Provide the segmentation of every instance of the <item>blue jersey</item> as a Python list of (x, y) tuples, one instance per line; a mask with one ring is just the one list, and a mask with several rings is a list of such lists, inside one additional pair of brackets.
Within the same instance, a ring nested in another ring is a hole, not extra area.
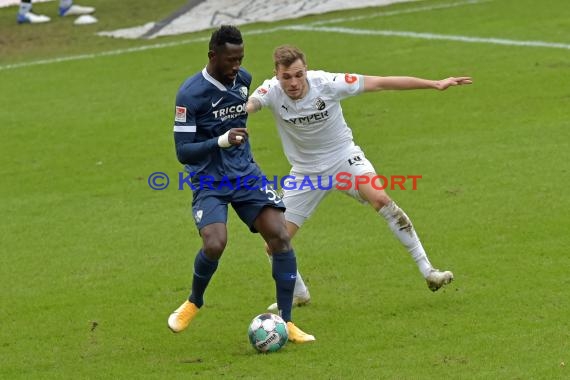
[(186, 166), (186, 170), (192, 174), (193, 182), (202, 176), (212, 176), (216, 182), (225, 179), (234, 179), (250, 175), (259, 175), (261, 171), (253, 160), (249, 140), (238, 146), (232, 146), (228, 148), (220, 148), (217, 142), (219, 137), (232, 128), (245, 127), (247, 119), (246, 104), (252, 77), (247, 71), (241, 68), (232, 85), (227, 86), (214, 79), (204, 67), (202, 71), (187, 79), (179, 89), (176, 99), (174, 135), (177, 156), (179, 161)]

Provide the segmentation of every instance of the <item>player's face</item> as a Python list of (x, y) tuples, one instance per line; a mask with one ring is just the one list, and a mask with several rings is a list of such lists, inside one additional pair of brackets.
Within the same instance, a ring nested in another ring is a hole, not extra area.
[(306, 66), (300, 58), (288, 67), (279, 64), (276, 71), (276, 76), (279, 81), (282, 88), (290, 99), (297, 100), (302, 98), (306, 95), (308, 88), (308, 83), (306, 77)]
[(244, 57), (244, 48), (243, 44), (238, 45), (226, 43), (225, 47), (216, 52), (210, 52), (210, 62), (212, 66), (214, 78), (225, 84), (231, 84), (235, 79), (237, 75)]

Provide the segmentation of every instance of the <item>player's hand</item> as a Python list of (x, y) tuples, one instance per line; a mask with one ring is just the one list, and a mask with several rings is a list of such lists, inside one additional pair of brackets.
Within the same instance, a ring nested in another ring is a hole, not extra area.
[(438, 81), (436, 81), (436, 89), (442, 91), (452, 86), (456, 86), (463, 85), (472, 84), (472, 78), (470, 77), (451, 77)]
[(248, 134), (246, 128), (232, 128), (223, 135), (218, 137), (218, 145), (223, 148), (227, 148), (233, 145), (238, 146), (246, 142)]

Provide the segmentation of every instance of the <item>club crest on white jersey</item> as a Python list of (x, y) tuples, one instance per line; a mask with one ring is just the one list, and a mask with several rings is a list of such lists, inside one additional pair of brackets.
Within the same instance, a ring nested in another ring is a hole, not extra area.
[(321, 111), (325, 109), (326, 107), (326, 105), (323, 99), (319, 97), (317, 97), (314, 102), (314, 105), (316, 109)]

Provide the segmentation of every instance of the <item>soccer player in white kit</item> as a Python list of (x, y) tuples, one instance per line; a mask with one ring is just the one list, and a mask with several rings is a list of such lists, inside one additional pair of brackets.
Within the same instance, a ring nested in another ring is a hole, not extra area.
[[(411, 77), (381, 77), (307, 70), (305, 54), (295, 46), (283, 45), (274, 50), (275, 77), (265, 81), (250, 97), (247, 104), (247, 113), (254, 113), (267, 106), (273, 113), (286, 157), (291, 165), (290, 177), (284, 189), (285, 217), (291, 239), (303, 224), (313, 213), (318, 205), (331, 190), (347, 187), (345, 182), (339, 182), (339, 173), (349, 173), (351, 179), (368, 177), (372, 180), (377, 175), (373, 166), (366, 158), (362, 150), (354, 142), (351, 130), (344, 119), (340, 101), (348, 97), (371, 91), (425, 89), (445, 90), (449, 87), (473, 83), (470, 77), (452, 77), (437, 81)], [(370, 181), (366, 183), (360, 183), (357, 189), (354, 183), (345, 192), (360, 202), (370, 204), (388, 224), (391, 230), (408, 251), (425, 279), (430, 290), (436, 291), (453, 280), (453, 273), (433, 268), (408, 216), (385, 192), (381, 183)], [(295, 289), (294, 306), (309, 303), (310, 294), (299, 273)], [(319, 182), (328, 190), (316, 189), (301, 185), (308, 177), (315, 188)]]

